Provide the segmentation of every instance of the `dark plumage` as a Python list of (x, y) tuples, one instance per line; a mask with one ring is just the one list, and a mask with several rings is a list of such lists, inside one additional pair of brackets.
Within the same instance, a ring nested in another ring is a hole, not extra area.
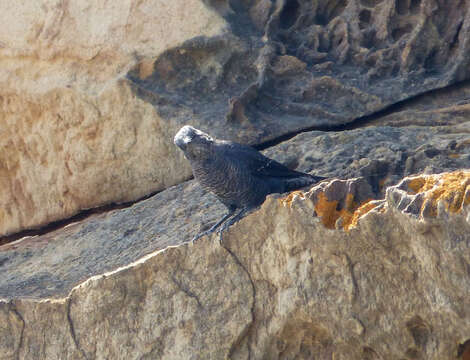
[(221, 232), (239, 219), (247, 212), (263, 203), (267, 195), (273, 193), (282, 193), (294, 190), (317, 182), (325, 178), (291, 170), (277, 161), (266, 157), (251, 147), (233, 142), (214, 139), (207, 134), (193, 127), (186, 125), (179, 130), (174, 139), (174, 143), (182, 150), (191, 164), (193, 175), (203, 188), (215, 194), (218, 198), (228, 209), (229, 213), (207, 231), (196, 236), (193, 240), (212, 232), (225, 222), (221, 228)]

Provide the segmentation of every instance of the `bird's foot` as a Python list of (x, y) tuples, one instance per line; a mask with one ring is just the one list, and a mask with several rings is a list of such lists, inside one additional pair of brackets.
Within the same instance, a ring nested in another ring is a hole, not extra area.
[(231, 211), (227, 214), (219, 221), (211, 227), (211, 228), (196, 235), (191, 241), (193, 244), (199, 239), (204, 236), (209, 235), (216, 231), (219, 236), (219, 241), (221, 245), (223, 240), (222, 236), (223, 232), (228, 229), (228, 228), (239, 220), (246, 214), (252, 211), (255, 207), (246, 207), (248, 208), (243, 208), (236, 211)]
[(217, 231), (218, 236), (219, 234), (219, 241), (222, 245), (223, 238), (222, 237), (223, 232), (229, 228), (232, 225), (238, 221), (246, 214), (252, 211), (256, 207), (246, 207), (248, 208), (243, 208), (238, 211), (235, 215), (223, 223), (223, 224)]
[(202, 232), (198, 234), (192, 238), (191, 243), (193, 244), (202, 237), (209, 234), (209, 232), (207, 231), (203, 231), (205, 232)]
[(200, 238), (204, 236), (209, 235), (212, 233), (222, 224), (234, 214), (234, 211), (229, 211), (226, 215), (209, 229), (198, 234), (190, 241), (194, 244), (199, 238)]

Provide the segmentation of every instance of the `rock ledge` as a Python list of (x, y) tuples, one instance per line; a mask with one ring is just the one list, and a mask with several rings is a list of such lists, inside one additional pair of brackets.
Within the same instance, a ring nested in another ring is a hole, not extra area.
[[(141, 359), (223, 359), (293, 359), (325, 358), (346, 359), (454, 359), (470, 336), (470, 310), (468, 270), (470, 266), (470, 222), (469, 207), (470, 171), (410, 177), (387, 189), (386, 200), (367, 202), (367, 194), (356, 197), (360, 188), (365, 186), (361, 179), (325, 181), (305, 193), (297, 192), (284, 197), (271, 195), (260, 209), (231, 227), (220, 245), (215, 237), (202, 239), (193, 245), (189, 243), (155, 252), (130, 265), (88, 280), (73, 289), (66, 298), (53, 300), (11, 299), (0, 302), (0, 359), (32, 358), (51, 359), (67, 358), (72, 359)], [(341, 226), (349, 231), (331, 229), (326, 225)], [(336, 202), (336, 208), (324, 206)]]

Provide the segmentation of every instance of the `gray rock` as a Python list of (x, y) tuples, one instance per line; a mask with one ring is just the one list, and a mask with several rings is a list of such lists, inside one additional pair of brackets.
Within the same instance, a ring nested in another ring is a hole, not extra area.
[[(407, 357), (450, 360), (462, 349), (470, 331), (468, 267), (470, 263), (470, 220), (469, 203), (470, 171), (409, 178), (387, 191), (387, 197), (365, 212), (348, 231), (327, 229), (325, 219), (336, 216), (348, 220), (350, 201), (338, 205), (338, 199), (364, 193), (365, 180), (338, 180), (314, 186), (308, 193), (295, 192), (287, 196), (270, 196), (257, 212), (244, 218), (227, 231), (223, 247), (213, 238), (203, 238), (194, 245), (186, 244), (154, 252), (129, 265), (90, 279), (75, 288), (64, 298), (40, 301), (21, 299), (0, 302), (0, 359), (29, 358), (198, 359), (263, 359), (310, 358), (360, 359), (377, 357), (387, 360)], [(424, 211), (425, 201), (408, 211), (401, 211), (401, 202), (419, 195), (430, 200), (430, 205), (443, 210), (435, 213)]]
[[(188, 241), (198, 233), (206, 230), (227, 212), (213, 195), (202, 190), (193, 180), (166, 190), (131, 207), (99, 215), (94, 215), (87, 219), (51, 233), (30, 238), (0, 247), (0, 269), (4, 275), (0, 280), (0, 297), (10, 298), (23, 297), (54, 297), (66, 295), (73, 286), (90, 277), (128, 264), (153, 251)], [(465, 131), (459, 133), (455, 128), (447, 133), (437, 128), (411, 127), (405, 128), (383, 127), (372, 127), (363, 129), (330, 133), (312, 132), (302, 134), (265, 152), (270, 157), (300, 171), (309, 172), (330, 177), (351, 178), (363, 175), (370, 187), (370, 198), (384, 198), (386, 186), (396, 184), (403, 176), (424, 171), (446, 171), (470, 167), (470, 149), (467, 145), (470, 137)]]
[(369, 0), (313, 2), (295, 0), (278, 2), (256, 1), (249, 2), (231, 1), (207, 1), (225, 19), (231, 28), (226, 34), (211, 38), (198, 37), (167, 51), (154, 61), (152, 74), (140, 78), (140, 64), (126, 76), (137, 96), (153, 104), (162, 117), (172, 119), (183, 125), (190, 119), (194, 126), (219, 138), (254, 144), (307, 128), (323, 126), (330, 127), (354, 122), (358, 119), (420, 94), (454, 84), (469, 78), (469, 37), (470, 22), (466, 2), (441, 2), (434, 0), (373, 1)]

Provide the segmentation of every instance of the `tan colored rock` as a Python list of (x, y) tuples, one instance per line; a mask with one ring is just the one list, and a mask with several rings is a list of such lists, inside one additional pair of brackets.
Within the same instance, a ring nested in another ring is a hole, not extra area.
[[(253, 288), (248, 275), (230, 254), (216, 243), (206, 242), (206, 246), (171, 247), (147, 257), (129, 267), (122, 268), (115, 272), (92, 278), (73, 290), (66, 299), (44, 301), (24, 300), (0, 303), (0, 359), (134, 359), (145, 358), (152, 359), (165, 358), (172, 359), (194, 357), (201, 359), (214, 358), (227, 358), (239, 340), (247, 331), (252, 320)], [(167, 271), (176, 264), (178, 271)], [(221, 328), (210, 324), (224, 324)], [(116, 283), (116, 273), (119, 279)]]
[[(70, 216), (83, 209), (116, 202), (134, 200), (189, 178), (189, 167), (172, 148), (171, 137), (182, 124), (189, 123), (218, 137), (246, 143), (261, 143), (318, 126), (340, 126), (426, 91), (444, 87), (469, 78), (469, 6), (465, 2), (413, 1), (378, 1), (334, 2), (323, 0), (305, 4), (297, 1), (274, 2), (266, 0), (247, 1), (155, 0), (110, 2), (96, 1), (64, 2), (45, 0), (40, 3), (29, 1), (13, 5), (4, 0), (0, 5), (0, 170), (2, 192), (0, 199), (0, 236), (44, 225)], [(433, 117), (449, 123), (465, 120), (466, 107), (458, 104), (447, 109), (442, 117), (435, 113)], [(433, 124), (426, 114), (419, 113), (412, 116), (414, 122)], [(389, 124), (403, 124), (412, 121), (391, 117)]]
[(15, 5), (5, 2), (0, 3), (0, 20), (3, 25), (0, 31), (0, 61), (1, 67), (0, 82), (11, 90), (24, 91), (28, 94), (43, 93), (58, 88), (69, 87), (96, 94), (108, 86), (109, 82), (126, 73), (143, 58), (154, 58), (166, 50), (196, 36), (213, 36), (221, 33), (225, 22), (213, 11), (197, 0), (167, 2), (162, 0), (126, 1), (112, 4), (105, 1), (60, 2), (53, 0), (47, 0), (42, 2), (28, 1)]
[[(206, 230), (226, 213), (226, 208), (210, 193), (205, 191), (193, 180), (166, 189), (147, 199), (114, 211), (99, 212), (93, 211), (80, 221), (76, 218), (69, 220), (69, 225), (62, 224), (47, 227), (37, 232), (30, 232), (27, 237), (0, 247), (0, 298), (44, 297), (65, 297), (73, 288), (91, 276), (99, 275), (130, 264), (140, 258), (159, 249), (182, 244), (192, 239), (198, 232)], [(322, 183), (314, 189), (319, 192), (314, 204), (316, 213), (326, 228), (339, 229), (353, 227), (360, 216), (379, 206), (380, 200), (385, 197), (387, 188), (399, 182), (403, 177), (419, 173), (441, 172), (470, 167), (469, 135), (463, 128), (455, 126), (443, 127), (368, 127), (351, 131), (325, 132), (314, 131), (301, 134), (263, 152), (268, 156), (283, 163), (293, 169), (329, 177), (331, 182)], [(288, 199), (302, 196), (297, 192), (293, 192)], [(361, 178), (361, 180), (339, 180)]]
[(287, 55), (278, 57), (274, 64), (272, 69), (277, 75), (281, 76), (299, 72), (303, 71), (306, 67), (306, 64), (295, 57)]
[(0, 236), (28, 228), (36, 227), (73, 215), (80, 210), (112, 202), (124, 202), (133, 200), (181, 181), (190, 175), (189, 166), (173, 166), (174, 160), (182, 158), (173, 147), (172, 138), (179, 125), (162, 118), (151, 104), (138, 99), (123, 76), (140, 61), (142, 77), (148, 72), (154, 58), (166, 50), (196, 36), (212, 36), (222, 33), (225, 21), (199, 1), (156, 1), (103, 2), (67, 2), (47, 1), (40, 4), (33, 1), (12, 5), (4, 1), (0, 5), (0, 83), (0, 231)]
[(55, 220), (73, 215), (79, 210), (97, 206), (109, 202), (125, 202), (144, 196), (149, 192), (164, 188), (189, 175), (188, 168), (174, 167), (165, 159), (178, 157), (171, 140), (176, 127), (164, 125), (151, 106), (134, 97), (125, 82), (117, 82), (97, 96), (92, 98), (69, 89), (52, 91), (41, 97), (42, 103), (27, 101), (17, 95), (3, 96), (2, 103), (5, 117), (13, 126), (3, 127), (0, 141), (2, 162), (0, 181), (3, 190), (0, 196), (0, 223), (3, 234), (48, 223)]
[[(314, 215), (322, 195), (333, 201), (338, 191), (348, 198), (350, 190), (361, 188), (360, 180), (333, 181), (315, 186), (308, 192), (286, 197), (270, 196), (258, 211), (244, 218), (225, 232), (222, 247), (215, 237), (153, 253), (126, 267), (92, 278), (76, 288), (64, 299), (43, 301), (19, 299), (0, 302), (0, 359), (103, 359), (107, 358), (120, 359), (295, 359), (414, 359), (450, 360), (463, 351), (470, 332), (470, 310), (468, 271), (470, 260), (470, 171), (408, 178), (396, 186), (389, 188), (381, 209), (377, 207), (363, 214), (349, 231), (329, 229), (322, 224), (322, 218)], [(434, 214), (422, 210), (422, 206), (403, 206), (417, 198), (428, 199), (441, 209)]]

